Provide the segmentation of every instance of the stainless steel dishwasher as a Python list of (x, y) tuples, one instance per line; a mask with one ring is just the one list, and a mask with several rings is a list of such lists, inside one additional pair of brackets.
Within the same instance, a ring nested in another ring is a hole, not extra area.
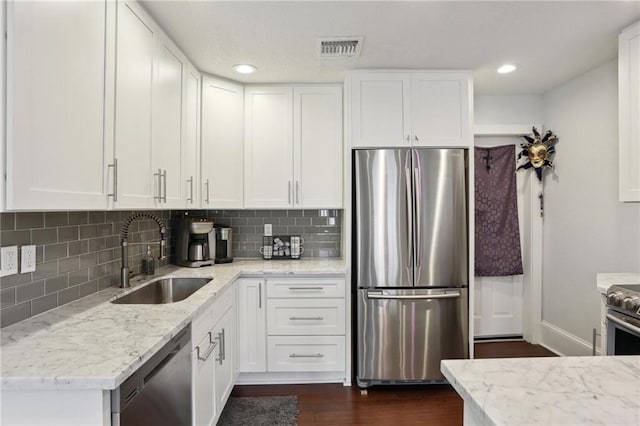
[(191, 332), (189, 324), (131, 376), (116, 389), (111, 392), (112, 426), (143, 425), (161, 426), (192, 425), (191, 373), (191, 354), (190, 348)]

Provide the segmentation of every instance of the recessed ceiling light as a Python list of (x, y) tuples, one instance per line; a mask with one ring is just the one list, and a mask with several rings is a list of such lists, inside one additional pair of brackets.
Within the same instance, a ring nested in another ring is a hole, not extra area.
[(235, 71), (242, 74), (249, 74), (253, 73), (258, 69), (254, 66), (249, 64), (239, 64), (233, 66), (234, 71)]
[(501, 74), (504, 74), (512, 72), (516, 69), (516, 66), (511, 64), (505, 64), (497, 69), (497, 72)]

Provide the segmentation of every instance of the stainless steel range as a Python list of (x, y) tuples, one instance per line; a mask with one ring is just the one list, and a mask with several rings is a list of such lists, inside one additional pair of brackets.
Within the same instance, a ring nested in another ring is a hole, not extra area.
[(630, 285), (612, 285), (607, 292), (607, 355), (640, 355), (640, 284), (634, 284)]

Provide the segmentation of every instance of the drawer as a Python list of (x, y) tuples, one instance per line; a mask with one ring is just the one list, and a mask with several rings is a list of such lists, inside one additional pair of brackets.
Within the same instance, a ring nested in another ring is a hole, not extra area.
[(267, 298), (306, 298), (310, 297), (345, 298), (345, 281), (344, 277), (335, 277), (333, 278), (297, 278), (275, 279), (267, 279)]
[(269, 336), (267, 340), (268, 352), (268, 372), (311, 372), (334, 371), (344, 371), (345, 365), (345, 336), (291, 337), (287, 336)]
[(222, 294), (217, 295), (214, 301), (213, 306), (213, 310), (212, 314), (213, 318), (213, 324), (215, 325), (233, 305), (233, 295), (235, 286), (231, 286), (224, 290)]
[(267, 331), (269, 335), (339, 335), (345, 333), (345, 299), (269, 299), (267, 303)]

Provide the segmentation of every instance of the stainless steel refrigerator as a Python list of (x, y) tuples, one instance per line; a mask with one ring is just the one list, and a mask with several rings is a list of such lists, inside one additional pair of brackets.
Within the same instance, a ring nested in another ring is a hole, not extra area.
[(386, 149), (354, 150), (354, 288), (357, 317), (357, 383), (361, 388), (376, 384), (409, 383), (432, 383), (445, 381), (440, 371), (440, 360), (468, 358), (468, 306), (467, 153), (464, 149)]

